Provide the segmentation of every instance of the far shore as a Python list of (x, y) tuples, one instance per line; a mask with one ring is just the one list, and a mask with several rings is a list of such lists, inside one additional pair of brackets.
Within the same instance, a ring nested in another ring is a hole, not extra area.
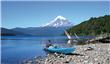
[(23, 61), (23, 64), (110, 64), (110, 43), (97, 43), (93, 44), (79, 45), (75, 46), (76, 50), (72, 53), (74, 54), (69, 55), (59, 54), (56, 53), (52, 54), (47, 54), (47, 56), (42, 58), (38, 58), (38, 57), (33, 58), (33, 60)]

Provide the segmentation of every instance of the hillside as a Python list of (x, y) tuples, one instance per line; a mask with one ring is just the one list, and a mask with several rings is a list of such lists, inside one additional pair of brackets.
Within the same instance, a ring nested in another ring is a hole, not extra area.
[(35, 36), (58, 36), (63, 34), (65, 29), (70, 28), (68, 27), (29, 27), (25, 28), (15, 28), (11, 29), (11, 30), (24, 33), (29, 34)]
[(12, 30), (11, 29), (1, 28), (1, 36), (12, 36), (23, 35), (27, 35), (29, 34), (24, 34), (24, 33)]
[(77, 33), (77, 35), (82, 36), (88, 35), (93, 36), (95, 36), (99, 34), (106, 33), (110, 33), (110, 15), (104, 15), (106, 16), (102, 16), (95, 18), (97, 17), (93, 17), (88, 20), (81, 23), (75, 26), (74, 26), (67, 30), (71, 35), (74, 35), (74, 33)]

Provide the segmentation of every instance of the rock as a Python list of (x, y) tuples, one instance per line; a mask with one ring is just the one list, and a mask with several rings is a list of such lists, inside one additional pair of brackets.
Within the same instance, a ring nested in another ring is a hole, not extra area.
[(64, 63), (69, 63), (69, 61), (65, 61)]
[(92, 64), (94, 63), (90, 63), (88, 64)]
[(90, 51), (95, 49), (91, 47), (87, 47), (89, 48), (85, 49), (85, 51)]
[[(110, 43), (105, 44), (101, 44), (97, 43), (99, 44), (93, 44), (81, 45), (77, 45), (76, 48), (75, 52), (72, 52), (78, 54), (76, 55), (71, 55), (57, 54), (58, 53), (52, 54), (48, 54), (46, 58), (45, 57), (45, 61), (43, 58), (37, 58), (33, 59), (37, 61), (33, 61), (37, 63), (35, 64), (109, 64), (110, 60), (110, 50), (108, 50), (108, 48), (110, 45)], [(27, 62), (31, 64), (34, 62)]]

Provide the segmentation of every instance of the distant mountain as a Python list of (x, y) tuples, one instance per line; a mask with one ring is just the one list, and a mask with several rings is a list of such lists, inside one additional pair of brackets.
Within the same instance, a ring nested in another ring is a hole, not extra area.
[[(71, 27), (72, 25), (72, 23), (67, 20), (67, 19), (62, 16), (57, 16), (55, 19), (44, 26), (40, 27), (34, 27), (20, 28), (16, 28), (3, 30), (2, 28), (2, 32), (6, 34), (11, 34), (15, 35), (20, 34), (26, 34), (36, 36), (58, 36), (63, 34), (65, 32), (63, 31)], [(16, 31), (16, 32), (15, 33), (15, 31)], [(19, 32), (19, 33), (18, 34), (18, 32)]]
[(64, 33), (64, 29), (65, 30), (69, 27), (58, 27), (60, 28), (54, 27), (29, 27), (27, 28), (14, 28), (10, 30), (12, 30), (24, 33), (36, 36), (58, 36), (63, 34)]
[(104, 15), (106, 16), (102, 16), (95, 18), (97, 17), (93, 17), (88, 20), (81, 23), (75, 26), (70, 28), (69, 30), (68, 28), (68, 32), (72, 34), (73, 36), (75, 32), (76, 33), (79, 35), (85, 35), (83, 36), (87, 35), (94, 36), (98, 35), (102, 33), (110, 33), (110, 15)]
[(12, 30), (24, 33), (36, 36), (58, 36), (63, 34), (65, 32), (63, 31), (71, 27), (72, 25), (73, 27), (72, 23), (67, 20), (67, 19), (62, 16), (57, 16), (55, 19), (45, 25), (41, 27), (35, 27), (21, 28), (13, 28)]
[(29, 35), (21, 32), (20, 32), (9, 29), (3, 28), (1, 28), (1, 35), (4, 36), (16, 36), (20, 35), (18, 36), (23, 35)]
[(67, 19), (62, 16), (57, 16), (55, 19), (43, 26), (44, 27), (68, 27), (73, 26), (73, 24), (67, 20)]

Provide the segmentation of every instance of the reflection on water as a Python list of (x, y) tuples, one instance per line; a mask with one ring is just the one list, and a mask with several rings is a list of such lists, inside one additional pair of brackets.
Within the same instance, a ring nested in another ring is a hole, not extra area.
[(6, 36), (8, 37), (2, 37), (2, 43), (1, 41), (2, 48), (1, 46), (2, 52), (2, 63), (7, 64), (5, 63), (10, 64), (18, 64), (25, 59), (29, 59), (36, 56), (45, 56), (45, 51), (43, 51), (44, 46), (47, 41), (50, 40), (51, 40), (52, 43), (59, 46), (65, 46), (66, 41), (65, 38), (67, 37), (56, 37), (58, 38), (54, 37), (22, 37), (18, 36), (20, 37), (10, 36)]
[(26, 59), (29, 59), (36, 56), (45, 56), (46, 54), (44, 50), (43, 49), (46, 42), (48, 42), (48, 40), (51, 40), (51, 43), (56, 45), (59, 46), (63, 46), (63, 47), (68, 45), (66, 45), (67, 41), (68, 41), (66, 36), (54, 37), (31, 37), (33, 36), (29, 37), (23, 36), (25, 37), (21, 36), (23, 37), (19, 36), (4, 36), (2, 37), (1, 46), (2, 44), (1, 48), (2, 52), (1, 51), (2, 57), (1, 55), (2, 59), (2, 63), (7, 64), (18, 64), (22, 61)]

